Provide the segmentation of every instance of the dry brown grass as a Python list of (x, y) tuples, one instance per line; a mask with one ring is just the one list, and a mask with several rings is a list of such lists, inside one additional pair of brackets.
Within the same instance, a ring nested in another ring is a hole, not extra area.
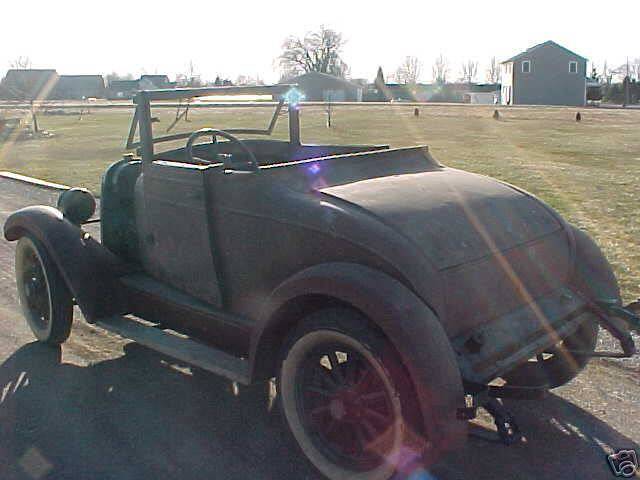
[[(397, 146), (428, 144), (436, 158), (447, 165), (493, 176), (524, 188), (539, 196), (561, 212), (570, 221), (589, 231), (603, 248), (616, 270), (627, 299), (640, 296), (640, 223), (636, 211), (640, 198), (640, 111), (582, 109), (582, 123), (575, 123), (576, 108), (500, 108), (502, 120), (492, 120), (493, 107), (475, 106), (424, 106), (419, 118), (413, 117), (413, 106), (372, 106), (364, 104), (357, 107), (334, 107), (333, 129), (326, 129), (324, 109), (312, 106), (303, 111), (303, 140), (312, 143), (382, 143)], [(54, 131), (56, 137), (0, 145), (0, 170), (10, 170), (56, 182), (85, 186), (98, 191), (101, 174), (107, 165), (120, 157), (129, 124), (130, 112), (119, 110), (95, 110), (80, 121), (77, 116), (40, 116), (41, 127)], [(227, 127), (243, 125), (264, 126), (269, 115), (267, 110), (224, 109), (213, 111), (193, 111), (191, 124), (180, 126), (194, 129), (203, 126)], [(174, 115), (174, 109), (159, 112), (160, 122), (153, 127), (163, 132)], [(275, 137), (286, 138), (286, 121), (275, 132)]]

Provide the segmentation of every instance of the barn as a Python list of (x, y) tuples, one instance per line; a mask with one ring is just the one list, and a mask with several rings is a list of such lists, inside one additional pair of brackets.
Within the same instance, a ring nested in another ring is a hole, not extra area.
[(75, 99), (98, 98), (105, 98), (106, 94), (104, 80), (101, 75), (60, 75), (50, 97), (54, 99)]
[(59, 76), (55, 69), (10, 69), (0, 83), (0, 98), (7, 100), (25, 101), (36, 100), (45, 100), (49, 98), (57, 82)]
[(136, 93), (139, 89), (139, 80), (111, 80), (109, 84), (107, 91), (107, 99), (113, 100), (122, 99), (132, 99)]
[(358, 102), (362, 101), (363, 91), (363, 87), (359, 85), (338, 77), (323, 73), (315, 72), (309, 72), (299, 76), (287, 79), (280, 83), (284, 83), (297, 84), (300, 91), (305, 95), (304, 100), (309, 101)]
[(145, 74), (140, 77), (139, 82), (139, 90), (150, 90), (159, 89), (174, 88), (176, 85), (171, 83), (167, 75), (151, 75)]

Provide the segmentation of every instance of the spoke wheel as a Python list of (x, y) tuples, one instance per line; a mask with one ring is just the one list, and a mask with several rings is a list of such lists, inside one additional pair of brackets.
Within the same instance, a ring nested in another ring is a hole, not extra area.
[(318, 449), (343, 467), (355, 470), (368, 470), (378, 467), (384, 460), (384, 453), (377, 444), (394, 429), (394, 420), (398, 412), (394, 412), (393, 391), (363, 354), (343, 344), (334, 344), (321, 345), (306, 356), (299, 370), (296, 386), (297, 407), (307, 429), (313, 432), (312, 439)]
[(60, 274), (46, 251), (39, 242), (28, 237), (22, 237), (17, 244), (15, 270), (19, 302), (28, 324), (38, 340), (49, 343), (56, 344), (64, 342), (69, 336), (72, 320), (73, 306), (72, 299)]
[(321, 473), (330, 479), (388, 479), (393, 476), (410, 431), (415, 434), (415, 425), (407, 421), (415, 395), (397, 355), (388, 342), (378, 333), (361, 326), (352, 329), (348, 323), (337, 324), (330, 319), (334, 314), (349, 318), (351, 311), (335, 309), (328, 313), (319, 312), (302, 321), (299, 329), (292, 334), (284, 352), (278, 382), (279, 403), (285, 420), (296, 442), (304, 454)]

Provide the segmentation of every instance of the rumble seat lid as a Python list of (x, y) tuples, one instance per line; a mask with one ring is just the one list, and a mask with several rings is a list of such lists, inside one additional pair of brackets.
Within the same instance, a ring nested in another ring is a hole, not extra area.
[(548, 208), (533, 197), (526, 195), (507, 185), (490, 178), (454, 169), (446, 168), (430, 171), (370, 179), (348, 184), (320, 189), (324, 193), (334, 196), (363, 208), (414, 242), (437, 267), (441, 270), (461, 265), (548, 235), (560, 229), (561, 225)]

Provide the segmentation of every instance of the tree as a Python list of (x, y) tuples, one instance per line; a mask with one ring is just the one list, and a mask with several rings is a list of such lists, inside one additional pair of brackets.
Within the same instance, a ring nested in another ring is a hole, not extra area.
[(609, 67), (608, 68), (608, 63), (605, 59), (603, 66), (602, 73), (602, 81), (608, 85), (611, 85), (612, 79), (612, 73)]
[(380, 66), (379, 66), (374, 83), (376, 87), (376, 88), (381, 89), (385, 87), (386, 83), (382, 67)]
[(396, 72), (396, 79), (398, 83), (409, 84), (416, 84), (418, 81), (421, 72), (422, 66), (420, 61), (415, 57), (407, 56), (403, 62), (398, 68)]
[(441, 53), (436, 59), (432, 67), (433, 79), (437, 83), (442, 85), (447, 83), (447, 79), (449, 71), (448, 61)]
[(10, 62), (10, 68), (14, 69), (18, 69), (22, 70), (26, 69), (30, 69), (32, 65), (32, 63), (29, 57), (27, 56), (20, 56)]
[(470, 84), (473, 83), (477, 74), (478, 67), (478, 63), (472, 60), (468, 60), (462, 64), (462, 80), (465, 82)]
[(638, 57), (629, 62), (629, 75), (632, 79), (639, 80), (640, 80), (640, 57)]
[(486, 74), (486, 78), (487, 82), (492, 84), (496, 84), (501, 82), (501, 66), (497, 60), (495, 56), (491, 58)]
[(134, 78), (133, 74), (129, 73), (123, 74), (119, 74), (116, 72), (112, 72), (110, 73), (105, 75), (105, 79), (106, 79), (108, 86), (112, 81), (125, 80), (133, 80)]
[(196, 68), (195, 67), (193, 60), (190, 60), (187, 68), (187, 72), (183, 73), (176, 74), (176, 81), (180, 86), (185, 87), (200, 87), (204, 85), (200, 77), (200, 75), (195, 73)]
[(341, 33), (321, 26), (318, 31), (309, 32), (302, 38), (292, 36), (286, 39), (282, 46), (283, 51), (278, 60), (284, 77), (290, 77), (309, 72), (318, 72), (343, 77), (348, 73), (348, 66), (341, 57), (342, 49), (345, 43)]
[[(254, 76), (241, 74), (237, 78), (234, 85), (265, 85), (259, 75)], [(216, 79), (219, 80), (219, 77)]]

